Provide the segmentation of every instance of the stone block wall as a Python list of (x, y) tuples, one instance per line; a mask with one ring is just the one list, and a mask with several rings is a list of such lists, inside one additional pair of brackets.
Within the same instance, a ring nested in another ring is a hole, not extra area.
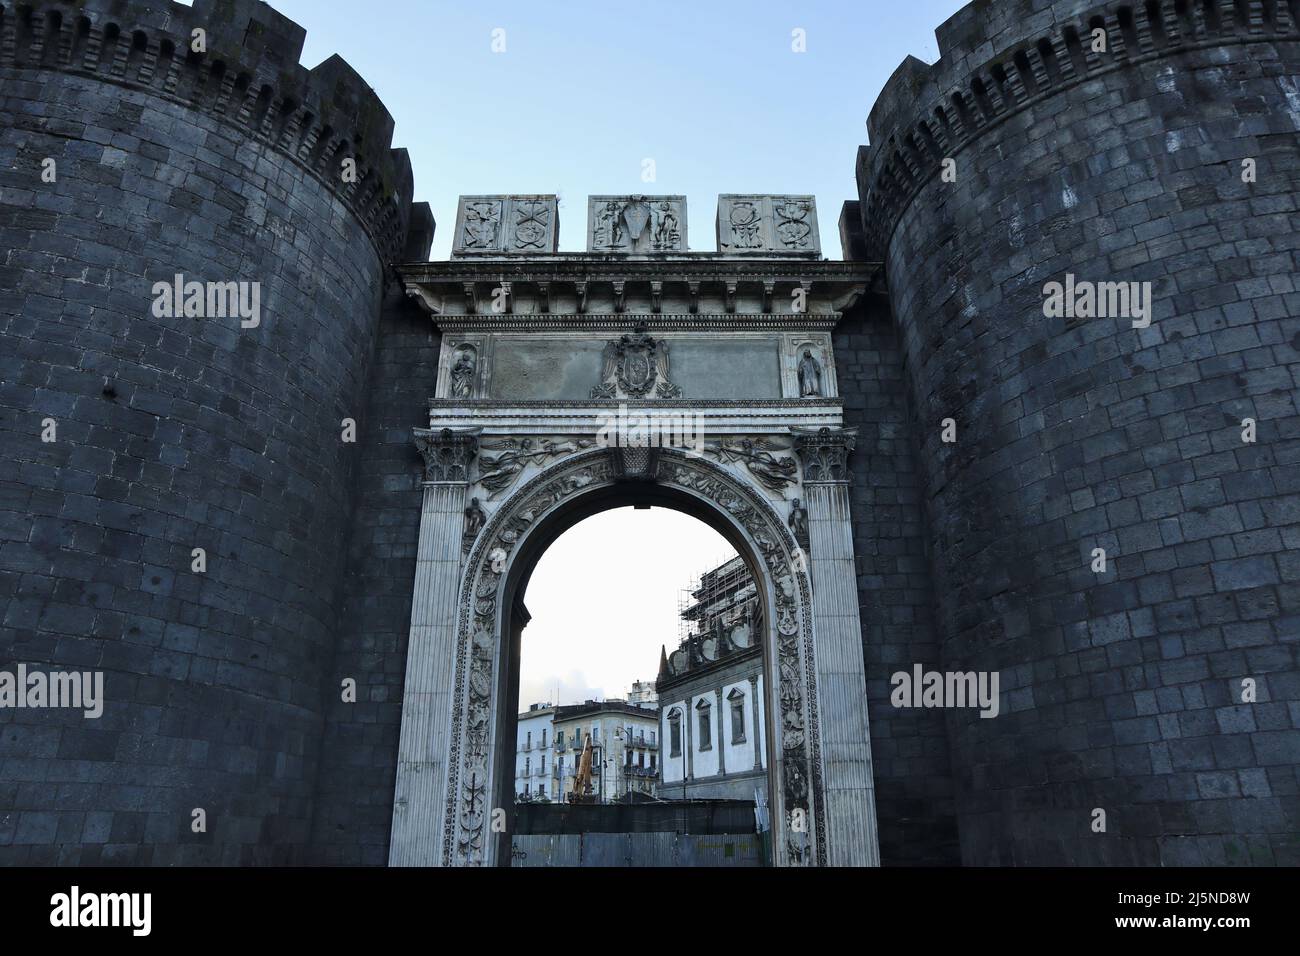
[[(948, 712), (962, 858), (969, 864), (1294, 864), (1300, 861), (1300, 667), (1300, 415), (1300, 211), (1300, 25), (1295, 4), (1265, 0), (1104, 4), (1019, 0), (972, 4), (939, 30), (942, 59), (931, 68), (911, 59), (899, 69), (875, 106), (858, 169), (862, 222), (871, 257), (884, 260), (919, 424), (943, 667), (1001, 672), (1002, 715), (988, 720), (969, 710)], [(1069, 274), (1086, 281), (1151, 283), (1155, 319), (1138, 329), (1129, 318), (1053, 318), (1044, 314), (1044, 286)], [(942, 420), (955, 420), (956, 442), (942, 441)], [(1243, 442), (1243, 419), (1257, 422), (1256, 441)], [(1091, 48), (1094, 28), (1104, 32), (1106, 52)], [(1097, 548), (1106, 552), (1105, 571), (1090, 568)], [(1256, 179), (1243, 182), (1243, 160), (1254, 160)], [(1106, 832), (1094, 832), (1095, 810), (1106, 811)], [(955, 182), (943, 181), (943, 160), (954, 160)]]
[[(307, 842), (333, 644), (357, 446), (342, 443), (343, 422), (361, 403), (388, 261), (400, 257), (411, 213), (409, 163), (389, 146), (393, 122), (366, 86), (336, 57), (309, 72), (297, 64), (304, 32), (263, 4), (234, 0), (199, 0), (192, 8), (164, 2), (88, 0), (0, 6), (0, 463), (0, 667), (104, 671), (105, 713), (97, 721), (69, 711), (0, 711), (0, 863), (280, 863), (300, 860)], [(152, 287), (179, 274), (192, 281), (259, 283), (260, 324), (245, 329), (237, 316), (159, 317)], [(190, 49), (196, 28), (206, 30), (207, 53)], [(356, 182), (339, 175), (344, 159), (356, 160)], [(206, 833), (192, 830), (195, 808), (206, 812)], [(206, 571), (193, 571), (194, 548), (206, 552)]]

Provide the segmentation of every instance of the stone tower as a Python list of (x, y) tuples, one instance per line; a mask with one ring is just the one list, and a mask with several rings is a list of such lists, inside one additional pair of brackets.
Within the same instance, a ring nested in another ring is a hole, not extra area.
[[(1300, 289), (1300, 5), (1293, 0), (1180, 0), (1095, 4), (1076, 0), (978, 0), (939, 28), (940, 62), (904, 61), (873, 108), (857, 167), (862, 257), (884, 261), (913, 403), (927, 504), (942, 668), (1000, 672), (1004, 709), (996, 720), (959, 710), (947, 716), (962, 859), (979, 864), (1299, 863), (1298, 824), (1300, 549)], [(1045, 285), (1071, 283), (1151, 283), (1153, 316), (1045, 315)], [(1106, 813), (1106, 832), (1093, 832), (1098, 808)], [(955, 441), (943, 441), (944, 420), (953, 419)]]
[[(52, 711), (6, 711), (0, 731), (3, 862), (256, 863), (304, 860), (326, 702), (339, 694), (332, 665), (347, 518), (354, 508), (352, 446), (341, 441), (345, 419), (361, 419), (375, 332), (392, 261), (426, 257), (433, 226), (427, 206), (412, 206), (409, 159), (391, 146), (392, 119), (364, 82), (337, 56), (309, 71), (298, 64), (304, 30), (263, 4), (245, 0), (197, 0), (192, 8), (161, 0), (40, 1), (0, 7), (0, 219), (5, 255), (0, 271), (0, 576), (0, 659), (104, 671), (107, 708), (99, 721)], [(261, 308), (254, 322), (235, 316), (159, 316), (154, 286), (177, 278), (202, 283), (257, 283)], [(207, 833), (194, 833), (193, 810), (206, 811)]]

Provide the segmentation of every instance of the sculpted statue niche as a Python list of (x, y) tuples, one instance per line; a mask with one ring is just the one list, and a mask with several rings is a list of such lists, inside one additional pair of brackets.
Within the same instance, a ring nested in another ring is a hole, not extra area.
[(457, 352), (456, 359), (451, 370), (451, 395), (455, 398), (468, 398), (472, 397), (477, 364), (476, 353), (473, 347), (464, 347)]
[(803, 354), (798, 366), (798, 376), (800, 397), (823, 397), (822, 376), (822, 369), (820, 364), (809, 349), (804, 349)]

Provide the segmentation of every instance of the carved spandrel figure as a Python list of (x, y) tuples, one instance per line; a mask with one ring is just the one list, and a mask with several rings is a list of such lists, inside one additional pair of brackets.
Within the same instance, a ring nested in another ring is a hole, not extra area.
[(476, 367), (476, 358), (473, 349), (464, 349), (458, 353), (456, 361), (451, 371), (451, 389), (452, 397), (459, 398), (470, 398), (472, 394)]
[(808, 515), (800, 499), (796, 498), (793, 502), (789, 519), (789, 526), (793, 535), (800, 546), (807, 550), (808, 534), (809, 530), (808, 523)]
[(823, 397), (822, 380), (822, 369), (820, 364), (809, 349), (805, 349), (798, 366), (798, 376), (800, 397)]
[(484, 526), (486, 519), (486, 515), (479, 503), (479, 498), (473, 497), (469, 506), (464, 511), (465, 518), (464, 535), (464, 543), (466, 551), (471, 546)]

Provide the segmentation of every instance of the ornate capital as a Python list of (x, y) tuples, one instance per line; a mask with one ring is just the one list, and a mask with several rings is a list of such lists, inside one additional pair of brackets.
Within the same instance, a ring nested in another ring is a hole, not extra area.
[(477, 454), (479, 430), (453, 430), (448, 427), (437, 431), (418, 429), (414, 430), (414, 442), (423, 458), (425, 467), (424, 481), (428, 483), (437, 482), (468, 482), (470, 465)]
[(805, 483), (833, 483), (850, 481), (848, 458), (856, 446), (857, 428), (835, 428), (823, 427), (817, 430), (792, 429), (795, 449), (803, 465), (803, 479)]

